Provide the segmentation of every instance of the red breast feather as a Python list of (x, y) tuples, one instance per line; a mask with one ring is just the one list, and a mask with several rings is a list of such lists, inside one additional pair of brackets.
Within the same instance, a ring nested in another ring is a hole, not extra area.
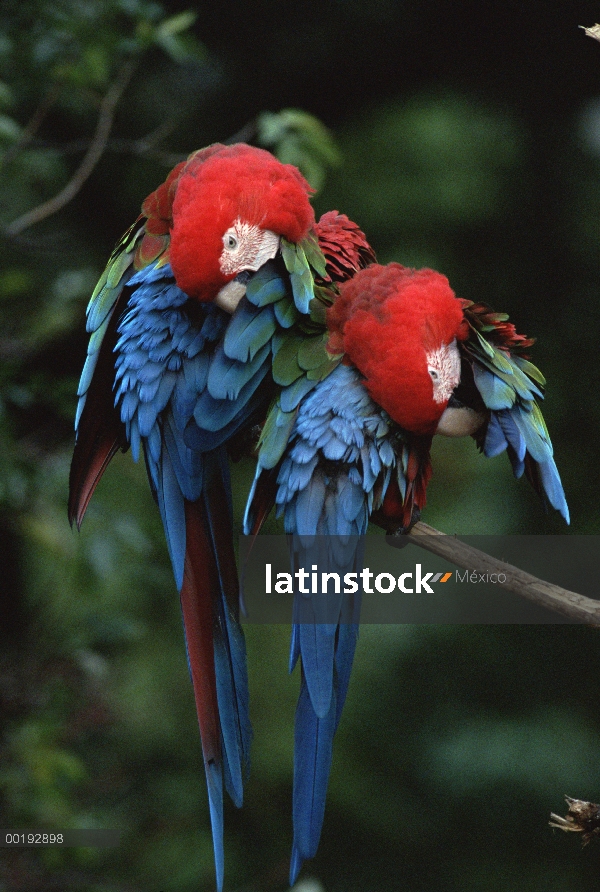
[(171, 233), (170, 260), (177, 283), (186, 293), (201, 300), (211, 300), (224, 284), (234, 276), (224, 276), (219, 267), (219, 257), (223, 249), (222, 237), (236, 219), (271, 230), (293, 242), (300, 241), (314, 224), (314, 213), (309, 201), (311, 187), (294, 166), (281, 163), (267, 151), (241, 144), (230, 146), (214, 145), (196, 152), (174, 169), (165, 182), (147, 198), (143, 205), (143, 212), (149, 218), (145, 228), (152, 235)]
[(468, 331), (460, 301), (455, 296), (446, 277), (430, 269), (415, 270), (393, 263), (385, 267), (373, 265), (357, 273), (352, 280), (340, 286), (341, 294), (326, 315), (330, 334), (328, 349), (334, 353), (345, 353), (366, 378), (366, 387), (373, 398), (404, 429), (420, 434), (432, 434), (447, 404), (434, 402), (432, 384), (427, 365), (427, 353), (456, 339), (465, 339)]

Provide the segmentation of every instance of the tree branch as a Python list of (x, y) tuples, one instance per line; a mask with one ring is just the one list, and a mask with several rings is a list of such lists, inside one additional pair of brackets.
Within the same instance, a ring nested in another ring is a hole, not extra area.
[[(577, 622), (600, 626), (600, 602), (540, 579), (512, 565), (497, 559), (453, 537), (449, 536), (422, 522), (417, 522), (404, 538), (416, 545), (447, 559), (461, 568), (478, 572), (503, 573), (507, 578), (502, 587), (538, 605), (559, 613)], [(393, 540), (394, 536), (389, 536), (388, 541)]]
[(594, 837), (600, 835), (600, 808), (598, 804), (565, 796), (568, 809), (566, 819), (551, 812), (549, 826), (567, 832), (581, 832), (584, 846)]
[(69, 182), (56, 196), (27, 212), (10, 224), (5, 231), (7, 236), (12, 237), (17, 236), (26, 229), (60, 210), (73, 199), (93, 171), (105, 150), (112, 127), (117, 105), (134, 71), (137, 62), (131, 58), (123, 64), (115, 80), (111, 85), (102, 99), (96, 128), (92, 141), (79, 167)]
[(586, 35), (596, 40), (600, 41), (600, 24), (596, 24), (590, 28), (583, 26), (578, 26), (583, 29)]

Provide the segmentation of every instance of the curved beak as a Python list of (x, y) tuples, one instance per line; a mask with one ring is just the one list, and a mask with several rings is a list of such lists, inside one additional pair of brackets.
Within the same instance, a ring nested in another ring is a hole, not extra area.
[(473, 435), (479, 429), (486, 419), (487, 413), (475, 410), (465, 405), (452, 394), (449, 399), (448, 404), (441, 417), (435, 432), (437, 434), (450, 437), (460, 437)]
[(234, 313), (241, 299), (245, 296), (247, 283), (251, 276), (250, 272), (244, 271), (237, 275), (234, 279), (222, 287), (214, 299), (214, 303), (230, 315)]

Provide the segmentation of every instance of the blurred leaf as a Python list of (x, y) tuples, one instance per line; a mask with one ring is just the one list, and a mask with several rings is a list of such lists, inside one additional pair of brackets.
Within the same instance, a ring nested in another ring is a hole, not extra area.
[(0, 299), (16, 296), (21, 296), (31, 289), (34, 278), (30, 270), (15, 268), (6, 268), (0, 272)]
[(285, 109), (276, 114), (268, 112), (261, 113), (257, 119), (257, 140), (259, 144), (271, 150), (284, 163), (289, 163), (298, 167), (316, 192), (323, 186), (327, 169), (341, 164), (341, 156), (331, 133), (317, 118), (303, 111), (294, 109)]
[(520, 137), (514, 122), (505, 113), (470, 102), (459, 96), (423, 96), (397, 106), (389, 105), (375, 109), (367, 119), (356, 123), (345, 139), (345, 154), (349, 160), (344, 169), (342, 188), (357, 205), (357, 215), (368, 232), (373, 227), (414, 229), (417, 222), (420, 227), (445, 225), (480, 224), (504, 211), (507, 187), (518, 166), (522, 151)]
[(187, 10), (164, 19), (158, 24), (150, 27), (147, 23), (140, 23), (138, 29), (143, 41), (155, 43), (175, 62), (179, 64), (192, 61), (197, 62), (203, 61), (208, 57), (204, 48), (189, 31), (197, 18), (197, 14), (191, 10)]
[(199, 62), (203, 61), (207, 58), (205, 48), (191, 35), (186, 33), (182, 34), (161, 33), (159, 28), (155, 36), (155, 41), (168, 55), (173, 61), (180, 64), (188, 62)]
[(174, 15), (162, 21), (157, 28), (157, 34), (161, 36), (171, 35), (172, 36), (179, 34), (189, 29), (194, 24), (197, 19), (197, 13), (191, 10), (188, 10)]
[(14, 94), (8, 84), (4, 81), (0, 81), (0, 106), (9, 107), (13, 104), (14, 100)]
[(8, 142), (14, 142), (21, 136), (21, 129), (17, 122), (12, 118), (6, 115), (0, 114), (0, 140)]

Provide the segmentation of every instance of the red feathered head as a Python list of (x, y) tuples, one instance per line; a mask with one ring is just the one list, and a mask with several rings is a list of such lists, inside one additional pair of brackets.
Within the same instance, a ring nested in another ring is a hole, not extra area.
[[(170, 231), (169, 259), (178, 285), (186, 293), (203, 301), (211, 300), (222, 287), (244, 269), (249, 257), (259, 256), (264, 232), (274, 233), (269, 243), (272, 249), (279, 235), (294, 243), (302, 240), (314, 224), (314, 213), (309, 201), (310, 186), (294, 166), (281, 163), (267, 151), (242, 144), (230, 146), (214, 145), (195, 153), (172, 171), (164, 184), (145, 200), (142, 211), (148, 218), (147, 231), (154, 236)], [(222, 258), (225, 245), (243, 242), (237, 255)]]
[(344, 353), (365, 377), (367, 389), (373, 398), (404, 429), (420, 434), (432, 434), (460, 377), (460, 359), (455, 341), (464, 339), (469, 334), (461, 303), (455, 296), (446, 277), (430, 269), (414, 270), (393, 262), (387, 266), (373, 265), (357, 273), (354, 278), (340, 286), (341, 295), (326, 314), (330, 334), (328, 349), (333, 353)]

